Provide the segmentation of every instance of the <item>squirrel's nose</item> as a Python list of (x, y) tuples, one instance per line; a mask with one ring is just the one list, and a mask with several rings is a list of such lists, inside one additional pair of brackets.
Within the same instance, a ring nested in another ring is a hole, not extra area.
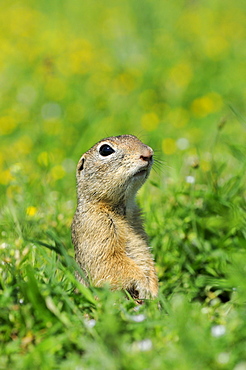
[(140, 159), (141, 159), (149, 163), (153, 161), (153, 151), (150, 147), (146, 147), (142, 152), (141, 156), (140, 154)]

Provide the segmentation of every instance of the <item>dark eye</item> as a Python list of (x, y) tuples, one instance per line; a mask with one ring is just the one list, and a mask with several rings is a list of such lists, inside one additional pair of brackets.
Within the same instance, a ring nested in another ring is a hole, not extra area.
[(116, 151), (113, 148), (107, 144), (103, 144), (99, 149), (99, 152), (101, 156), (106, 156), (110, 155)]

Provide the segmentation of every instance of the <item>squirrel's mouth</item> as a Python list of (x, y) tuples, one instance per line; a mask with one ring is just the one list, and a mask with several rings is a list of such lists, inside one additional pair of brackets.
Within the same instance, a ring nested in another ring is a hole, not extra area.
[(146, 168), (139, 169), (133, 176), (133, 177), (137, 177), (146, 176), (148, 171), (148, 167), (144, 167)]

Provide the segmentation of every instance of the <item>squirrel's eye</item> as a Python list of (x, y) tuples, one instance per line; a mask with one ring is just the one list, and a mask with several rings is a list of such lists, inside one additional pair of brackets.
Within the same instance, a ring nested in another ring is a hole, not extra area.
[(99, 152), (101, 156), (106, 156), (110, 155), (116, 151), (113, 148), (107, 144), (103, 144), (99, 149)]

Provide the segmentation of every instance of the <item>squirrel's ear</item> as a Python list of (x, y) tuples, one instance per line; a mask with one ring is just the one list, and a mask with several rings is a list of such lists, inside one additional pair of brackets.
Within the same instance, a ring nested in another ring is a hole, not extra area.
[(77, 169), (79, 173), (83, 170), (84, 166), (85, 159), (83, 156), (79, 161), (77, 168)]

